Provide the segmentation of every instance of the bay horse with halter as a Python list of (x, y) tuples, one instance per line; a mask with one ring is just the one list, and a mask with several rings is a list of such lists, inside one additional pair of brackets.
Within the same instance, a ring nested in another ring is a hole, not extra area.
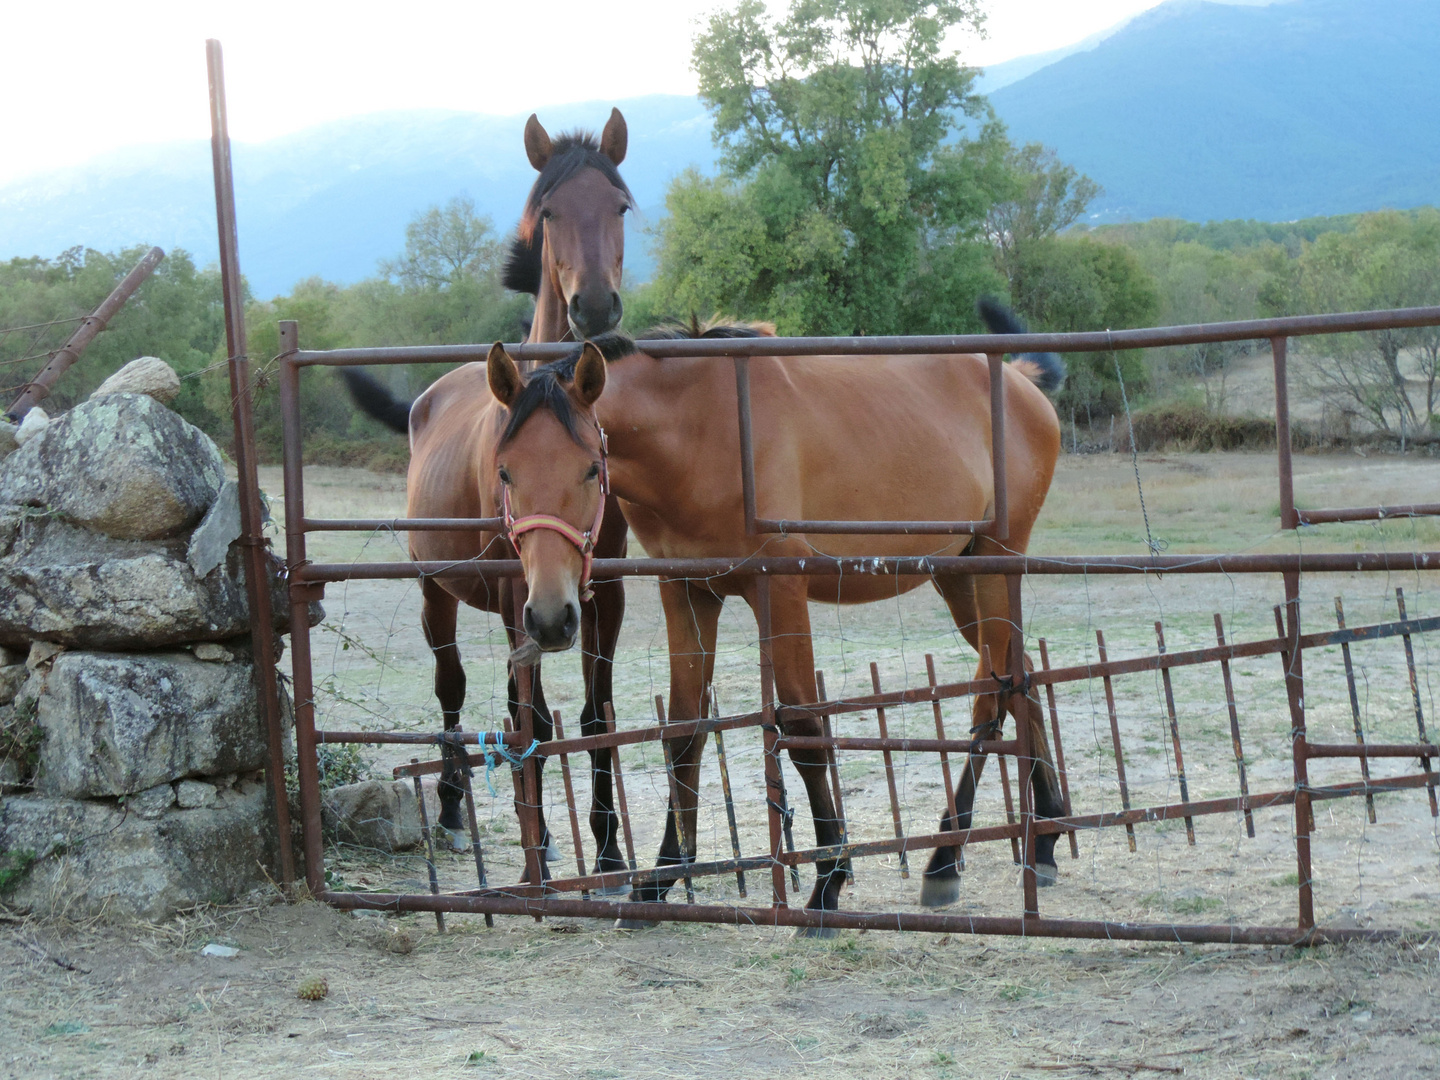
[[(623, 116), (614, 108), (599, 139), (579, 131), (552, 139), (534, 114), (526, 124), (523, 145), (537, 173), (501, 277), (505, 286), (537, 297), (528, 341), (551, 342), (598, 336), (616, 328), (623, 312), (619, 294), (624, 252), (624, 216), (634, 201), (617, 168), (626, 156), (628, 134)], [(496, 505), (484, 498), (494, 477), (493, 452), (507, 412), (487, 391), (485, 365), (470, 363), (442, 376), (409, 405), (394, 399), (382, 385), (359, 369), (341, 369), (360, 408), (410, 437), (411, 458), (407, 478), (407, 514), (411, 517), (473, 518), (497, 516)], [(562, 632), (568, 649), (579, 627), (586, 697), (579, 725), (586, 736), (604, 730), (604, 707), (612, 698), (612, 662), (624, 611), (624, 589), (621, 580), (596, 581), (572, 598), (558, 629), (532, 627), (531, 604), (516, 599), (510, 588), (477, 580), (423, 579), (423, 628), (435, 659), (435, 687), (446, 733), (459, 729), (467, 682), (455, 638), (459, 603), (501, 614), (513, 649), (522, 631), (538, 640)], [(410, 555), (415, 560), (461, 561), (478, 558), (514, 558), (517, 536), (558, 526), (531, 520), (501, 534), (472, 531), (416, 531), (409, 534)], [(595, 873), (627, 869), (618, 844), (619, 822), (613, 805), (609, 750), (592, 752), (592, 826), (597, 848)], [(461, 751), (452, 743), (443, 744), (439, 823), (458, 850), (468, 846), (460, 810), (463, 795)], [(586, 524), (584, 543), (595, 557), (624, 557), (629, 530), (619, 508), (613, 504)], [(536, 737), (548, 742), (554, 729), (536, 666), (532, 682)], [(522, 560), (561, 542), (557, 535), (535, 535), (523, 545)], [(519, 706), (513, 672), (508, 682), (511, 715)], [(543, 845), (556, 856), (542, 813)]]
[[(486, 380), (497, 407), (488, 421), (488, 472), (476, 477), (486, 513), (545, 514), (583, 531), (596, 518), (607, 487), (648, 554), (662, 558), (835, 555), (869, 557), (1023, 553), (1051, 482), (1060, 447), (1059, 420), (1045, 392), (1061, 385), (1065, 366), (1055, 354), (1029, 354), (1005, 364), (1005, 455), (1008, 492), (1008, 539), (906, 535), (747, 536), (741, 488), (735, 382), (731, 363), (724, 358), (657, 359), (613, 335), (576, 349), (570, 357), (523, 373), (498, 342), (488, 355)], [(757, 505), (765, 518), (979, 520), (993, 514), (988, 362), (984, 356), (755, 357), (750, 360)], [(770, 599), (777, 718), (786, 735), (820, 736), (819, 718), (803, 706), (817, 699), (807, 602), (858, 603), (888, 599), (930, 581), (940, 593), (965, 640), (983, 656), (1008, 657), (1012, 629), (1004, 577), (946, 574), (928, 576), (771, 577)], [(738, 575), (700, 579), (666, 578), (660, 584), (670, 655), (670, 720), (698, 719), (714, 670), (717, 628), (723, 602), (732, 595), (756, 606), (754, 579)], [(526, 625), (543, 649), (564, 646), (589, 563), (577, 546), (554, 532), (527, 536), (520, 549), (529, 591)], [(694, 860), (702, 735), (673, 743), (674, 791), (657, 865), (679, 866), (682, 834)], [(1064, 813), (1038, 700), (1017, 691), (1007, 706), (1030, 729), (1037, 813), (1050, 818)], [(790, 750), (808, 794), (819, 846), (841, 844), (841, 824), (831, 798), (824, 750)], [(924, 874), (921, 903), (945, 905), (959, 898), (958, 848), (936, 850)], [(969, 828), (983, 754), (969, 758), (956, 799), (957, 817), (942, 814), (941, 830)], [(808, 908), (835, 910), (846, 873), (840, 863), (820, 861)], [(995, 738), (1005, 715), (998, 694), (976, 696), (973, 728), (980, 738)], [(993, 332), (1023, 333), (1019, 320), (996, 302), (981, 302), (981, 313)], [(1054, 834), (1036, 837), (1037, 876), (1045, 885), (1055, 881)], [(680, 876), (635, 887), (631, 900), (659, 901)], [(769, 330), (719, 327), (704, 336), (756, 336)]]

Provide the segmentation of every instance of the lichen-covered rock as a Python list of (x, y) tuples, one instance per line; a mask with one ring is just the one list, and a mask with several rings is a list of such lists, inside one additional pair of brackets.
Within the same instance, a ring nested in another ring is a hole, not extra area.
[(422, 839), (420, 810), (411, 784), (401, 781), (372, 780), (336, 787), (323, 792), (321, 802), (322, 822), (327, 832), (341, 842), (388, 852), (407, 850), (418, 846)]
[(209, 437), (147, 394), (116, 393), (86, 401), (53, 421), (0, 464), (0, 502), (43, 508), (76, 525), (120, 539), (143, 540), (173, 536), (195, 525), (214, 502), (224, 480), (222, 455)]
[(19, 447), (16, 437), (19, 426), (0, 416), (0, 460), (2, 460)]
[[(200, 578), (185, 559), (185, 541), (123, 541), (93, 533), (19, 507), (0, 507), (0, 645), (26, 649), (36, 639), (70, 646), (113, 649), (145, 649), (203, 641), (218, 641), (249, 634), (248, 605), (239, 544), (231, 548), (223, 564)], [(272, 607), (276, 631), (288, 630), (290, 609), (276, 560), (271, 560)], [(311, 626), (324, 616), (318, 602), (311, 608)]]
[(36, 406), (29, 409), (14, 432), (14, 440), (17, 447), (23, 446), (42, 433), (51, 421), (49, 414), (42, 408)]
[(0, 705), (6, 705), (14, 701), (20, 689), (31, 674), (24, 663), (0, 666)]
[(217, 785), (195, 780), (182, 780), (173, 785), (177, 804), (182, 808), (187, 809), (205, 808), (215, 804), (217, 797)]
[(36, 701), (36, 719), (44, 735), (35, 784), (39, 794), (80, 798), (129, 795), (169, 781), (262, 769), (267, 760), (267, 730), (260, 714), (253, 664), (219, 665), (198, 661), (188, 652), (132, 654), (67, 651), (56, 658)]
[(157, 921), (196, 904), (229, 902), (266, 883), (265, 872), (275, 875), (276, 849), (273, 818), (264, 784), (255, 778), (230, 789), (210, 807), (194, 809), (172, 808), (148, 819), (112, 801), (75, 800), (30, 796), (7, 797), (0, 805), (0, 850), (32, 853), (36, 857), (27, 874), (6, 897), (8, 907), (43, 912), (61, 896), (72, 913), (103, 914)]
[(178, 396), (181, 388), (180, 379), (172, 367), (162, 359), (150, 356), (143, 356), (129, 362), (104, 381), (91, 395), (91, 399), (118, 393), (133, 393), (149, 395), (162, 403), (168, 403)]
[(242, 527), (238, 483), (227, 480), (201, 522), (191, 534), (186, 553), (187, 560), (197, 576), (204, 577), (223, 562), (232, 543), (241, 536)]

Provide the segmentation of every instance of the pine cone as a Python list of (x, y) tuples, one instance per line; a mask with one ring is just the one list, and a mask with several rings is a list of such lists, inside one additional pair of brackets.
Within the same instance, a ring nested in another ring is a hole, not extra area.
[(323, 1000), (328, 994), (329, 989), (327, 979), (322, 976), (316, 975), (308, 977), (301, 981), (297, 991), (297, 996), (301, 999), (313, 1001)]

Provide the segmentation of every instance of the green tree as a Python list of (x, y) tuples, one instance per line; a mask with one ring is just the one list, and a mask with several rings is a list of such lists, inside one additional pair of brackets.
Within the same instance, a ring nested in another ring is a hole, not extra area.
[(501, 244), (494, 234), (491, 218), (477, 214), (473, 200), (468, 197), (454, 197), (444, 206), (432, 206), (412, 219), (406, 228), (406, 248), (399, 258), (380, 261), (382, 276), (399, 280), (407, 288), (441, 289), (466, 279), (487, 279), (497, 274), (502, 254)]
[(783, 16), (771, 17), (761, 0), (745, 0), (713, 15), (694, 43), (693, 62), (722, 153), (722, 177), (710, 181), (690, 172), (677, 179), (666, 201), (671, 214), (658, 227), (659, 268), (652, 302), (677, 314), (723, 309), (737, 315), (770, 317), (787, 333), (894, 333), (949, 317), (973, 326), (973, 294), (936, 309), (944, 280), (974, 283), (981, 260), (936, 253), (952, 243), (983, 243), (982, 215), (990, 200), (963, 189), (989, 177), (982, 161), (1004, 137), (997, 124), (984, 125), (978, 137), (952, 138), (962, 118), (985, 119), (989, 108), (973, 90), (974, 71), (963, 67), (944, 43), (952, 31), (979, 31), (982, 21), (978, 0), (794, 0)]
[(1052, 238), (1078, 221), (1090, 204), (1101, 192), (1100, 186), (1071, 166), (1059, 161), (1054, 152), (1038, 143), (1031, 143), (1019, 148), (1006, 147), (1001, 195), (987, 209), (985, 215), (985, 233), (995, 249), (999, 266), (1015, 291), (1028, 248)]
[[(1327, 232), (1306, 246), (1297, 263), (1291, 295), (1305, 309), (1318, 312), (1410, 307), (1440, 303), (1440, 211), (1428, 209), (1412, 214), (1385, 212), (1362, 215), (1353, 232)], [(1411, 433), (1437, 426), (1437, 381), (1440, 371), (1440, 335), (1432, 328), (1385, 330), (1306, 341), (1299, 350), (1306, 361), (1302, 374), (1315, 390), (1360, 415), (1381, 430)]]

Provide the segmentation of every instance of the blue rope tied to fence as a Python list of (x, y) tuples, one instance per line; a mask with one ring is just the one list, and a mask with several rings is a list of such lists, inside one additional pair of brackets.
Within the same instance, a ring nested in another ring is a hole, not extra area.
[[(540, 746), (539, 739), (533, 739), (529, 747), (518, 753), (508, 748), (504, 741), (506, 733), (502, 731), (480, 732), (479, 748), (484, 753), (486, 762), (485, 782), (492, 798), (497, 796), (497, 792), (491, 780), (491, 774), (498, 764), (497, 757), (509, 763), (513, 770), (518, 770), (526, 759), (533, 755)], [(493, 737), (494, 743), (489, 742)]]

